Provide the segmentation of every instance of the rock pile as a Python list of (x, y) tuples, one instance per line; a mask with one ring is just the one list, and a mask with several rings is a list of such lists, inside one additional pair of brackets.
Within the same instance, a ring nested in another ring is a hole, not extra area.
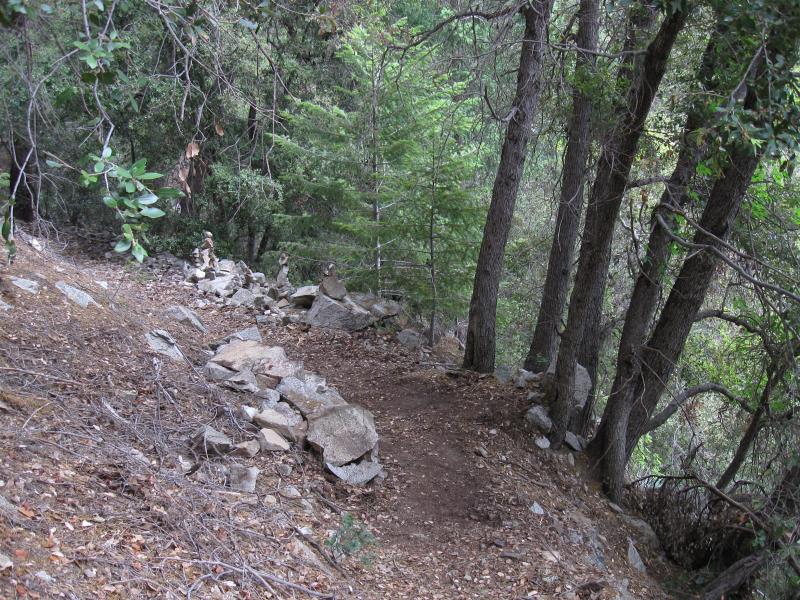
[(402, 308), (397, 302), (379, 298), (371, 294), (349, 293), (343, 283), (338, 278), (333, 268), (329, 267), (320, 285), (311, 285), (295, 288), (288, 280), (288, 257), (283, 253), (279, 260), (279, 270), (274, 281), (268, 279), (263, 273), (251, 271), (245, 263), (225, 259), (219, 260), (213, 254), (213, 242), (207, 237), (202, 248), (195, 251), (195, 266), (189, 269), (185, 281), (194, 285), (214, 302), (222, 305), (247, 308), (259, 314), (259, 319), (280, 323), (305, 323), (312, 326), (350, 331), (357, 331), (398, 316)]
[[(498, 379), (507, 382), (513, 382), (518, 389), (536, 388), (527, 395), (532, 402), (525, 414), (525, 421), (534, 428), (544, 433), (549, 433), (552, 428), (552, 422), (550, 418), (548, 409), (543, 403), (553, 398), (555, 370), (555, 363), (552, 363), (545, 373), (533, 373), (520, 368), (516, 372), (498, 374)], [(587, 401), (592, 385), (591, 379), (588, 372), (582, 365), (576, 364), (573, 397), (573, 410), (577, 413), (583, 409)], [(564, 442), (569, 448), (577, 452), (581, 452), (586, 443), (578, 436), (568, 430)], [(549, 447), (549, 443), (545, 438), (537, 437), (535, 441), (536, 445), (543, 449)]]
[[(351, 485), (363, 485), (383, 473), (378, 458), (378, 436), (371, 413), (363, 407), (347, 403), (335, 388), (331, 387), (321, 375), (306, 371), (301, 363), (290, 360), (282, 347), (264, 345), (255, 327), (234, 334), (215, 344), (216, 350), (205, 366), (204, 374), (211, 381), (247, 395), (255, 406), (244, 401), (237, 412), (251, 425), (247, 430), (251, 438), (236, 445), (224, 434), (208, 426), (200, 428), (193, 434), (190, 444), (195, 453), (202, 457), (231, 454), (250, 458), (260, 452), (287, 452), (293, 443), (301, 447), (307, 443), (318, 452), (329, 471)], [(257, 476), (251, 468), (235, 479), (240, 489), (254, 487)]]

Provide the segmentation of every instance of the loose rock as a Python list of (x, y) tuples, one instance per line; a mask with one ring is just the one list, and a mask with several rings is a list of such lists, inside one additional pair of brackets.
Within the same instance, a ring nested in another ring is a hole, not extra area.
[(336, 466), (326, 462), (326, 467), (335, 475), (350, 485), (357, 486), (365, 485), (367, 483), (382, 474), (383, 470), (381, 466), (378, 462), (368, 460), (364, 460), (358, 463), (355, 463), (342, 466)]
[(87, 308), (90, 304), (94, 306), (99, 306), (89, 293), (69, 285), (62, 281), (58, 281), (55, 285), (69, 300), (83, 308)]
[(304, 286), (297, 289), (290, 297), (291, 302), (295, 305), (304, 308), (310, 308), (318, 294), (320, 288), (314, 284), (309, 286)]
[(235, 444), (232, 454), (236, 456), (251, 458), (257, 455), (261, 448), (260, 444), (258, 440), (249, 440)]
[(528, 423), (546, 433), (550, 432), (552, 428), (552, 422), (549, 416), (546, 408), (540, 405), (532, 405), (525, 414), (525, 419)]
[(228, 476), (228, 484), (232, 489), (252, 494), (255, 490), (257, 480), (260, 470), (256, 467), (246, 467), (237, 465), (233, 465), (229, 467)]
[(422, 345), (422, 340), (420, 335), (416, 331), (409, 329), (404, 329), (396, 334), (397, 341), (404, 346), (411, 349), (418, 348)]
[(285, 437), (295, 442), (302, 443), (305, 438), (308, 425), (299, 414), (290, 407), (284, 403), (279, 403), (273, 408), (268, 408), (253, 416), (253, 421), (257, 426), (270, 429), (273, 429)]
[(166, 316), (175, 320), (181, 323), (184, 323), (192, 327), (201, 333), (205, 333), (207, 330), (201, 320), (195, 312), (183, 306), (177, 305), (169, 308), (165, 313)]
[(628, 540), (627, 557), (628, 561), (631, 566), (638, 571), (642, 572), (646, 572), (646, 567), (643, 562), (639, 553), (631, 539)]
[(12, 276), (10, 279), (11, 283), (20, 289), (28, 293), (33, 294), (38, 293), (39, 289), (39, 283), (35, 281), (17, 277)]
[(198, 454), (211, 456), (212, 455), (224, 455), (232, 451), (234, 446), (231, 440), (226, 435), (207, 425), (205, 425), (196, 430), (192, 437), (192, 447)]
[(150, 347), (158, 353), (167, 356), (172, 359), (176, 360), (180, 360), (185, 357), (174, 339), (167, 331), (160, 329), (155, 329), (145, 335), (146, 339)]
[(290, 448), (290, 444), (278, 433), (274, 429), (263, 428), (258, 432), (257, 439), (262, 451), (288, 451)]

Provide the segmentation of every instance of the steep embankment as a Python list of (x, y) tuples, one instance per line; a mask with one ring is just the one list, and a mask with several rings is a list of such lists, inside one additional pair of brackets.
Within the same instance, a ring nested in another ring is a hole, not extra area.
[[(179, 271), (149, 270), (91, 258), (84, 252), (71, 255), (21, 241), (18, 261), (0, 275), (0, 341), (0, 597), (180, 597), (283, 598), (334, 595), (339, 598), (663, 598), (657, 582), (631, 565), (629, 537), (640, 551), (650, 573), (663, 575), (668, 571), (640, 521), (617, 512), (582, 475), (582, 457), (537, 449), (520, 423), (527, 393), (489, 378), (435, 368), (421, 354), (398, 345), (389, 333), (372, 330), (352, 335), (294, 325), (260, 325), (262, 338), (328, 379), (348, 402), (361, 404), (374, 412), (386, 478), (362, 488), (349, 488), (323, 471), (316, 456), (293, 446), (290, 451), (203, 461), (191, 467), (187, 441), (199, 424), (210, 424), (239, 442), (253, 436), (237, 410), (247, 396), (208, 383), (200, 372), (208, 357), (205, 344), (255, 323), (254, 313), (210, 304), (197, 311), (209, 330), (203, 334), (166, 317), (163, 310), (172, 305), (192, 306), (201, 293), (180, 283)], [(255, 495), (223, 486), (220, 469), (238, 464), (260, 468)], [(170, 360), (149, 350), (143, 336), (155, 327), (170, 331), (187, 360)], [(89, 293), (94, 301), (84, 308), (65, 296), (59, 281)], [(12, 276), (36, 283), (30, 291), (19, 287)]]

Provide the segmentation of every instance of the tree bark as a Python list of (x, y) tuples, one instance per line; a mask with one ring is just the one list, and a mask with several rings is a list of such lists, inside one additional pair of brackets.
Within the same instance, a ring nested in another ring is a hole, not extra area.
[(555, 448), (561, 447), (572, 410), (575, 364), (589, 316), (597, 313), (605, 288), (615, 224), (643, 126), (666, 68), (668, 59), (678, 34), (684, 26), (688, 13), (684, 10), (678, 10), (665, 17), (656, 35), (647, 48), (642, 62), (630, 83), (619, 125), (601, 154), (593, 187), (590, 195), (577, 275), (570, 303), (567, 324), (561, 340), (556, 368), (556, 396), (552, 411), (553, 427), (551, 442)]
[[(580, 90), (580, 83), (576, 83), (573, 91), (572, 110), (567, 129), (567, 148), (565, 154), (559, 203), (542, 297), (532, 342), (524, 366), (528, 371), (539, 372), (546, 371), (556, 351), (559, 325), (563, 315), (578, 230), (583, 204), (584, 187), (591, 144), (591, 125), (592, 99)], [(578, 81), (582, 75), (592, 73), (596, 62), (595, 53), (598, 41), (598, 0), (581, 0), (578, 15), (578, 28), (575, 41), (577, 49), (575, 76)]]
[(553, 0), (534, 0), (521, 9), (525, 24), (515, 96), (503, 146), (479, 253), (470, 307), (464, 362), (464, 367), (481, 372), (494, 371), (496, 312), (497, 300), (505, 247), (507, 242), (520, 181), (523, 172), (532, 121), (538, 107), (541, 68), (547, 28)]

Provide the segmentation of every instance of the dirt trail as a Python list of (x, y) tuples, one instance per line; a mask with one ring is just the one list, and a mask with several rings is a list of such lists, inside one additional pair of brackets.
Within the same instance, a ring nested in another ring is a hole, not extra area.
[[(266, 341), (283, 345), (287, 351), (326, 377), (349, 401), (364, 405), (374, 413), (381, 439), (380, 454), (387, 471), (386, 481), (369, 491), (349, 493), (337, 487), (340, 501), (347, 501), (375, 531), (380, 543), (377, 561), (359, 577), (363, 598), (390, 598), (656, 598), (662, 595), (652, 581), (632, 572), (626, 562), (627, 535), (601, 495), (570, 463), (566, 454), (538, 450), (531, 444), (531, 434), (521, 426), (527, 392), (475, 374), (452, 374), (421, 364), (418, 352), (405, 349), (388, 336), (369, 332), (355, 335), (297, 328), (271, 328), (262, 330)], [(599, 532), (601, 549), (592, 547), (593, 532)], [(530, 509), (535, 502), (546, 514), (536, 516)], [(390, 587), (376, 594), (376, 581)]]

